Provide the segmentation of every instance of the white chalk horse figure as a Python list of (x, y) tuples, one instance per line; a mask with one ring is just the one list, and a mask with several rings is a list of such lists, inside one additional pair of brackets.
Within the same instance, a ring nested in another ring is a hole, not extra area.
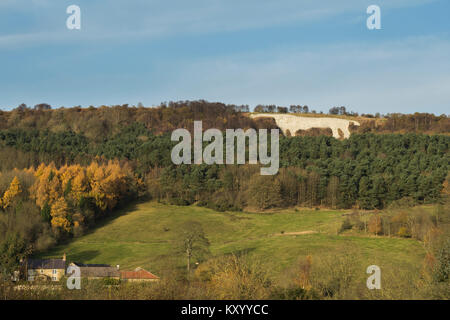
[(330, 128), (332, 131), (333, 137), (340, 138), (339, 129), (341, 130), (345, 139), (350, 137), (349, 125), (352, 124), (359, 126), (359, 122), (355, 121), (337, 118), (317, 117), (305, 117), (293, 115), (283, 114), (252, 114), (251, 117), (253, 118), (266, 117), (273, 118), (276, 122), (277, 126), (286, 134), (287, 130), (293, 135), (299, 130), (307, 130), (313, 128)]

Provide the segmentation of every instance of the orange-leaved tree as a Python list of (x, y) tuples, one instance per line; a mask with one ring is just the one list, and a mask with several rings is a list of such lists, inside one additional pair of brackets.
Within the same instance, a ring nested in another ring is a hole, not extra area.
[(1, 200), (1, 204), (4, 209), (11, 205), (11, 204), (14, 199), (18, 195), (22, 192), (19, 179), (15, 176), (12, 181), (9, 187), (5, 192), (2, 199)]

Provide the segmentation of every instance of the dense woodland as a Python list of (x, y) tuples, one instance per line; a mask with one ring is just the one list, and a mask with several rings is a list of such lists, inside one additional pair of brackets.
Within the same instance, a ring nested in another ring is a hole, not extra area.
[[(249, 107), (194, 101), (163, 104), (155, 108), (121, 106), (93, 108), (62, 108), (53, 110), (44, 103), (32, 109), (23, 105), (9, 112), (0, 111), (0, 243), (7, 255), (2, 257), (2, 265), (14, 265), (21, 255), (45, 249), (59, 241), (80, 235), (100, 219), (118, 207), (142, 196), (171, 204), (207, 206), (216, 210), (260, 210), (292, 206), (374, 210), (390, 207), (444, 202), (449, 196), (449, 171), (450, 119), (444, 115), (438, 117), (430, 114), (394, 115), (362, 121), (362, 127), (353, 128), (353, 135), (345, 141), (324, 135), (310, 136), (280, 137), (280, 170), (276, 176), (261, 176), (257, 165), (189, 165), (174, 166), (170, 159), (170, 152), (175, 143), (170, 141), (171, 130), (182, 127), (193, 130), (193, 120), (202, 120), (204, 130), (211, 128), (277, 128), (272, 119), (253, 120), (245, 115)], [(414, 231), (405, 223), (396, 224), (395, 233), (410, 236)], [(376, 234), (384, 231), (377, 227), (380, 222), (374, 221), (371, 228)], [(303, 112), (304, 108), (291, 108), (291, 111)]]

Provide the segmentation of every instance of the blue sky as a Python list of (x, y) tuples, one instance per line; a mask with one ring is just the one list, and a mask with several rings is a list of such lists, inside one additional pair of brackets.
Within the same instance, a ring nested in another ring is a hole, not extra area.
[[(450, 113), (450, 4), (449, 0), (321, 0), (122, 0), (57, 0), (0, 0), (0, 109), (11, 109), (23, 102), (30, 106), (44, 102), (56, 107), (123, 104), (135, 105), (140, 102), (149, 107), (164, 101), (201, 99), (254, 106), (259, 103), (280, 105), (301, 104), (317, 110), (327, 111), (331, 106), (343, 106), (361, 113), (417, 112)], [(366, 29), (366, 8), (372, 4), (381, 6), (382, 31)], [(81, 30), (67, 30), (66, 25), (66, 9), (71, 3), (81, 7)]]

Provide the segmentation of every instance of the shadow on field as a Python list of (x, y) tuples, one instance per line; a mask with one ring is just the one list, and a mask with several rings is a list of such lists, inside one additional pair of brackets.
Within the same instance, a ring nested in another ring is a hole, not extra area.
[(74, 253), (70, 253), (70, 260), (71, 260), (78, 263), (83, 263), (88, 260), (92, 260), (98, 256), (99, 256), (100, 252), (99, 250), (85, 250), (87, 251), (82, 251)]
[(89, 227), (89, 229), (85, 231), (83, 235), (88, 235), (96, 231), (96, 229), (109, 225), (111, 223), (117, 218), (124, 215), (137, 209), (138, 204), (139, 204), (146, 201), (135, 201), (128, 204), (124, 205), (118, 209), (106, 214), (95, 221), (95, 225)]
[[(96, 220), (95, 224), (91, 226), (86, 230), (84, 232), (82, 236), (88, 235), (94, 232), (99, 228), (106, 226), (111, 223), (117, 218), (130, 212), (136, 210), (138, 205), (143, 202), (146, 202), (146, 199), (142, 199), (124, 205), (117, 209), (112, 212), (108, 213), (101, 217)], [(45, 252), (39, 252), (34, 255), (33, 254), (33, 258), (43, 258), (56, 257), (60, 255), (61, 248), (62, 249), (78, 238), (67, 238), (60, 241), (58, 245)], [(89, 250), (81, 252), (78, 253), (70, 254), (70, 259), (76, 261), (77, 259), (81, 262), (97, 257), (101, 253), (96, 250)]]

